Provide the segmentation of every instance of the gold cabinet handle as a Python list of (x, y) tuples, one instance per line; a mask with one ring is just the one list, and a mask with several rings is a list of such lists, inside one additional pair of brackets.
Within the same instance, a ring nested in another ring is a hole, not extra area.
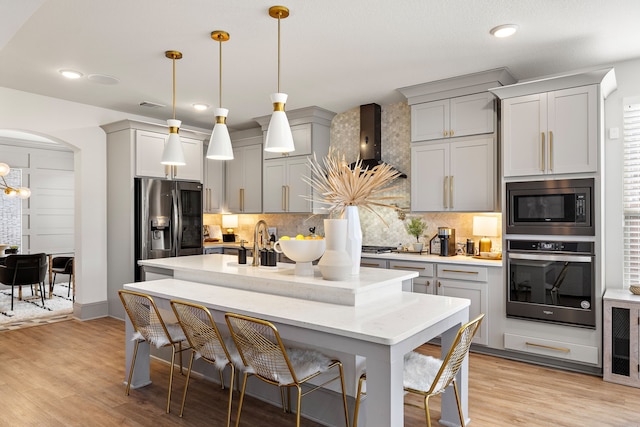
[(441, 282), (439, 281), (437, 281), (437, 287), (440, 288), (441, 286)]
[(286, 211), (286, 186), (284, 185), (282, 185), (281, 192), (281, 207), (282, 211)]
[(288, 212), (290, 208), (289, 209), (290, 195), (290, 188), (287, 184), (286, 189), (286, 211)]
[(366, 267), (379, 267), (380, 265), (376, 263), (373, 263), (361, 262), (360, 265)]
[(240, 202), (240, 211), (244, 212), (244, 188), (240, 188), (239, 192)]
[(445, 129), (443, 132), (443, 136), (447, 137), (448, 135), (448, 133)]
[(549, 131), (549, 170), (552, 171), (553, 171), (553, 132), (551, 131)]
[(458, 273), (467, 274), (479, 274), (479, 272), (475, 271), (456, 270), (447, 269), (443, 269), (442, 272)]
[(393, 268), (397, 269), (410, 270), (414, 270), (423, 271), (426, 269), (423, 267), (405, 266), (402, 266), (394, 265)]
[(443, 200), (444, 208), (448, 208), (448, 203), (447, 199), (448, 189), (449, 185), (448, 184), (449, 177), (447, 176), (444, 177), (443, 186)]
[(453, 130), (449, 130), (451, 131), (449, 132), (451, 137), (455, 136), (454, 135), (454, 131)]
[(525, 345), (533, 347), (543, 348), (546, 349), (568, 353), (570, 352), (570, 349), (561, 347), (557, 347), (546, 345), (528, 342), (525, 342)]
[(452, 209), (454, 208), (453, 198), (454, 188), (454, 176), (450, 176), (449, 185), (449, 208)]
[(426, 285), (428, 288), (431, 284), (431, 282), (429, 281), (428, 282), (427, 280)]
[(541, 134), (541, 150), (540, 165), (540, 169), (543, 173), (544, 171), (544, 164), (545, 164), (544, 160), (545, 148), (544, 149), (545, 143), (545, 134), (543, 131)]

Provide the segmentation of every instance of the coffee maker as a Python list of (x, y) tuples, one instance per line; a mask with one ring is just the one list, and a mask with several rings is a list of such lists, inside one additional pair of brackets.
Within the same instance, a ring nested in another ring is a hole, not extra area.
[(450, 228), (446, 227), (438, 227), (438, 236), (440, 240), (440, 256), (456, 256), (456, 250), (455, 229)]

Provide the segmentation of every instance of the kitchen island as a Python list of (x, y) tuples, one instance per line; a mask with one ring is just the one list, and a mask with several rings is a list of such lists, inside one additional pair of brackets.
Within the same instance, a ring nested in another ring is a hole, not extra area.
[[(200, 256), (140, 261), (145, 267), (162, 268), (173, 273), (174, 277), (159, 280), (126, 284), (124, 288), (151, 294), (165, 309), (172, 298), (199, 303), (209, 307), (217, 323), (224, 324), (224, 312), (234, 312), (258, 317), (274, 322), (284, 337), (293, 344), (319, 349), (329, 355), (354, 355), (365, 361), (367, 373), (367, 394), (361, 414), (360, 425), (379, 426), (403, 426), (403, 397), (402, 382), (404, 354), (440, 335), (445, 353), (451, 344), (459, 327), (468, 320), (469, 301), (465, 299), (431, 295), (420, 295), (401, 291), (401, 283), (416, 276), (416, 272), (388, 271), (383, 273), (379, 270), (363, 268), (360, 276), (351, 281), (333, 282), (322, 280), (317, 271), (315, 277), (297, 277), (288, 272), (294, 266), (285, 266), (269, 273), (258, 267), (240, 267), (233, 265), (235, 257), (220, 255), (205, 255)], [(282, 295), (284, 288), (296, 283), (303, 288), (314, 289), (313, 295), (321, 294), (323, 289), (330, 293), (342, 294), (348, 288), (353, 295), (366, 290), (366, 298), (354, 298), (354, 304), (328, 302), (306, 298), (307, 290), (294, 297)], [(303, 414), (328, 425), (342, 425), (331, 405), (316, 405), (311, 394), (303, 404)], [(449, 392), (443, 397), (442, 422), (446, 425), (458, 425), (455, 397)], [(143, 351), (137, 364), (132, 386), (140, 386), (149, 383), (148, 362), (144, 363)], [(355, 383), (364, 367), (347, 360), (345, 366), (349, 394), (353, 396)], [(467, 363), (459, 373), (459, 384), (464, 413), (467, 409)], [(198, 261), (205, 270), (198, 276)], [(130, 360), (132, 351), (127, 349), (127, 367)], [(132, 334), (131, 326), (127, 321), (127, 336)], [(191, 277), (188, 281), (178, 277), (184, 275)], [(258, 285), (250, 290), (248, 284)], [(381, 292), (376, 299), (376, 290)]]

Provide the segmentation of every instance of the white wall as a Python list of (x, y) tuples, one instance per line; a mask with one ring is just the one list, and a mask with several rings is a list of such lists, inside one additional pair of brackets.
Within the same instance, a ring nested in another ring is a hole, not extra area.
[(107, 270), (106, 189), (107, 185), (106, 164), (106, 136), (100, 125), (128, 118), (155, 122), (155, 120), (123, 113), (0, 87), (0, 129), (17, 130), (41, 135), (65, 144), (74, 151), (75, 187), (75, 224), (74, 229), (75, 241), (77, 290), (74, 311), (75, 315), (82, 319), (108, 315), (107, 292)]
[[(623, 214), (622, 210), (623, 162), (623, 102), (625, 98), (636, 97), (640, 96), (640, 59), (614, 64), (617, 82), (617, 90), (610, 95), (605, 102), (605, 183), (605, 214), (606, 220), (604, 237), (605, 259), (606, 270), (605, 283), (606, 288), (621, 288), (623, 279)], [(609, 138), (609, 128), (619, 128), (620, 137), (613, 140)]]

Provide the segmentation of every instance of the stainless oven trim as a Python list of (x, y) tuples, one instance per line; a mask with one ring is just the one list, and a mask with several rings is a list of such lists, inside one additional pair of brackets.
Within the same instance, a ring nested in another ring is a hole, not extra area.
[(571, 255), (558, 255), (545, 253), (543, 254), (526, 254), (509, 252), (508, 255), (509, 258), (517, 259), (530, 260), (542, 260), (559, 261), (563, 262), (565, 261), (572, 262), (593, 263), (593, 256)]

